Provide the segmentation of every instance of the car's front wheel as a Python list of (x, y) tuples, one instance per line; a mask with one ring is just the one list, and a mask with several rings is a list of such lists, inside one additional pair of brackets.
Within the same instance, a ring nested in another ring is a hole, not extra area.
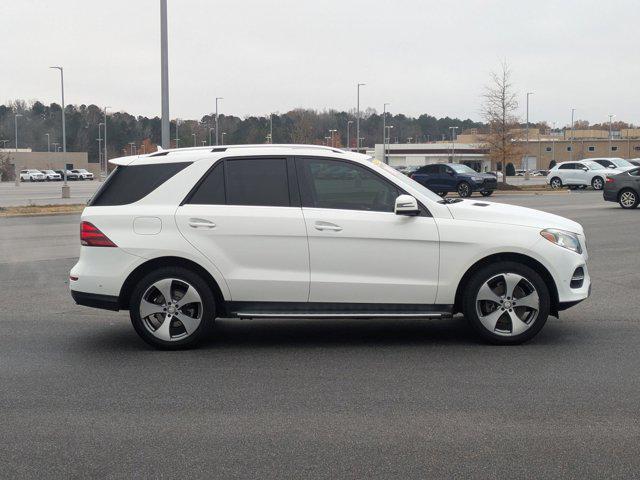
[(592, 180), (591, 185), (594, 190), (602, 190), (604, 186), (604, 181), (602, 177), (595, 176)]
[(463, 302), (463, 313), (475, 331), (484, 339), (495, 344), (518, 344), (533, 338), (543, 327), (548, 317), (550, 306), (550, 299), (548, 287), (538, 273), (526, 265), (514, 262), (498, 262), (481, 268), (472, 276), (466, 286)]
[(618, 198), (620, 206), (625, 209), (635, 209), (638, 205), (640, 203), (640, 199), (637, 192), (629, 188), (623, 189), (620, 193)]
[(462, 181), (457, 187), (457, 192), (459, 196), (463, 198), (467, 198), (471, 196), (472, 192), (472, 191), (471, 187), (469, 183)]
[(194, 346), (206, 337), (215, 319), (216, 309), (214, 296), (208, 285), (198, 274), (181, 267), (165, 267), (157, 270), (145, 276), (137, 285), (132, 294), (129, 307), (131, 320), (134, 328), (144, 341), (153, 346), (164, 349), (176, 349)]
[(480, 192), (482, 196), (487, 197), (491, 196), (493, 194), (493, 190), (489, 190), (485, 191), (482, 191)]

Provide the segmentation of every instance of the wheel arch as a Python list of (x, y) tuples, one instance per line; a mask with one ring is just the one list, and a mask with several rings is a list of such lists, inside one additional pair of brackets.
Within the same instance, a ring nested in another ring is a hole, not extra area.
[(617, 194), (617, 201), (619, 202), (621, 198), (622, 193), (626, 191), (632, 191), (636, 196), (640, 196), (640, 192), (637, 191), (633, 188), (629, 186), (625, 186), (621, 188), (620, 189)]
[(538, 273), (548, 287), (551, 301), (550, 308), (550, 313), (557, 317), (559, 309), (559, 298), (556, 284), (549, 270), (541, 263), (537, 260), (529, 256), (518, 253), (496, 253), (483, 258), (474, 263), (465, 273), (460, 281), (456, 290), (454, 308), (454, 312), (462, 312), (462, 299), (465, 288), (473, 274), (483, 267), (492, 263), (503, 261), (511, 261), (524, 264)]
[(181, 257), (171, 256), (157, 257), (149, 260), (136, 267), (129, 275), (122, 286), (119, 295), (119, 308), (125, 310), (129, 309), (129, 303), (131, 295), (137, 283), (146, 275), (151, 272), (160, 268), (169, 267), (182, 267), (193, 271), (199, 275), (210, 285), (216, 301), (216, 307), (222, 314), (226, 314), (225, 307), (226, 303), (219, 285), (212, 275), (204, 268), (196, 262)]

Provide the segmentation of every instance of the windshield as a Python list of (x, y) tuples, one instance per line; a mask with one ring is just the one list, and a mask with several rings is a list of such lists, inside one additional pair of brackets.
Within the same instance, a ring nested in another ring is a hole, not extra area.
[(616, 159), (610, 161), (615, 165), (619, 167), (633, 167), (633, 163), (632, 165), (629, 161), (622, 159)]
[(584, 161), (583, 164), (592, 170), (599, 170), (607, 168), (597, 162), (591, 161)]
[(435, 202), (442, 201), (441, 197), (419, 183), (386, 164), (371, 157), (369, 159), (372, 163), (386, 172), (391, 174), (401, 185), (405, 185), (418, 191), (426, 197)]
[(466, 165), (462, 164), (449, 164), (448, 166), (458, 173), (469, 173), (473, 174), (477, 173), (476, 171)]

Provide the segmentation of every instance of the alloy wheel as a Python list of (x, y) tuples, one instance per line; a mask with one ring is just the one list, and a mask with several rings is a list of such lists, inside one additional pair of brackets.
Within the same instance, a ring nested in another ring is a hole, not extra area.
[(150, 333), (157, 338), (164, 341), (175, 341), (183, 339), (194, 333), (198, 328), (201, 322), (203, 314), (203, 301), (197, 289), (183, 280), (172, 278), (167, 278), (155, 282), (145, 291), (140, 302), (139, 313), (143, 324)]
[(636, 203), (637, 199), (635, 193), (629, 190), (623, 192), (620, 196), (620, 203), (623, 207), (628, 208), (632, 208)]
[(553, 178), (551, 181), (551, 186), (554, 190), (555, 189), (561, 188), (562, 184), (561, 180), (557, 178)]
[(483, 284), (477, 293), (475, 302), (477, 315), (483, 326), (490, 332), (502, 336), (516, 336), (525, 332), (534, 324), (540, 310), (540, 299), (537, 291), (533, 284), (522, 275), (514, 273), (501, 273), (492, 277)]
[(458, 187), (458, 193), (460, 197), (465, 197), (465, 198), (470, 196), (470, 186), (465, 183), (461, 183)]
[(592, 183), (592, 187), (596, 190), (601, 190), (603, 187), (603, 181), (601, 178), (597, 177), (593, 179)]

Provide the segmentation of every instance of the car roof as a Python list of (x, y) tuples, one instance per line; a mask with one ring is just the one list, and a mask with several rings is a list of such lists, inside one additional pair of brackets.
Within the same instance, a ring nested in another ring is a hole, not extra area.
[(252, 156), (292, 155), (303, 156), (324, 156), (334, 158), (341, 158), (363, 162), (372, 158), (368, 155), (338, 148), (314, 145), (280, 144), (258, 144), (254, 145), (233, 145), (183, 148), (177, 149), (159, 150), (152, 153), (141, 155), (121, 157), (109, 160), (112, 165), (140, 165), (160, 163), (190, 162), (231, 157)]

